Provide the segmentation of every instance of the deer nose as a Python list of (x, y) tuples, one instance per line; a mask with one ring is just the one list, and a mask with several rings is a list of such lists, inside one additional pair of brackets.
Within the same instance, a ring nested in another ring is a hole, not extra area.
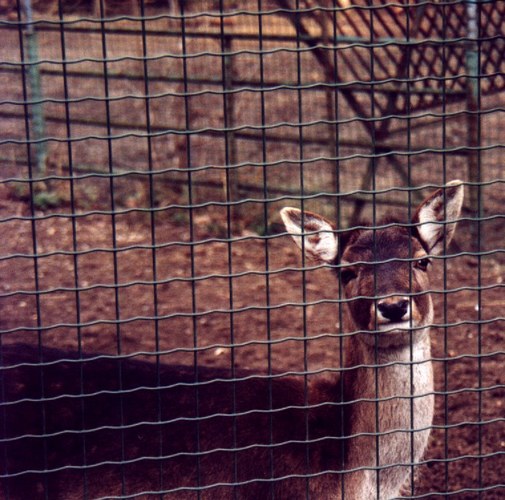
[(405, 298), (394, 299), (388, 298), (378, 302), (377, 305), (379, 319), (383, 318), (392, 322), (398, 322), (404, 320), (405, 316), (409, 314), (409, 300)]

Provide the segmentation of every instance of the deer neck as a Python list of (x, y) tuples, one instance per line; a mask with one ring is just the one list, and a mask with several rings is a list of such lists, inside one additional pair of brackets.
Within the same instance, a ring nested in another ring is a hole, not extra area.
[(433, 417), (433, 379), (430, 350), (429, 328), (416, 334), (416, 341), (409, 345), (392, 348), (377, 348), (360, 338), (361, 333), (351, 338), (347, 348), (347, 370), (345, 375), (346, 427), (347, 435), (351, 436), (346, 446), (346, 468), (390, 466), (379, 473), (367, 469), (349, 476), (348, 486), (360, 492), (356, 498), (376, 498), (377, 484), (380, 490), (380, 498), (389, 498), (396, 495), (409, 474), (408, 467), (391, 467), (392, 464), (416, 462), (421, 459), (426, 446)]
[(376, 348), (371, 341), (364, 342), (362, 336), (370, 334), (360, 333), (350, 338), (347, 348), (346, 366), (349, 370), (346, 398), (346, 402), (370, 398), (409, 397), (415, 395), (423, 395), (433, 391), (429, 327), (415, 332), (415, 340), (409, 345)]

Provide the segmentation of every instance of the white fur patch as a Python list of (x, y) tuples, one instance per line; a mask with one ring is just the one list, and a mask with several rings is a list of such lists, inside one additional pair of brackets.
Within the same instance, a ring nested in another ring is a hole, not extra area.
[(388, 321), (387, 323), (381, 323), (377, 325), (378, 331), (382, 332), (405, 331), (410, 329), (416, 325), (407, 320), (408, 321), (396, 322), (392, 322)]
[(446, 245), (450, 242), (455, 231), (456, 223), (446, 223), (457, 220), (460, 215), (464, 196), (464, 188), (461, 181), (457, 180), (447, 184), (445, 189), (439, 189), (421, 205), (418, 210), (418, 233), (429, 249), (432, 255), (440, 255), (444, 249), (444, 240)]
[[(435, 241), (439, 238), (440, 232), (443, 231), (443, 225), (431, 222), (437, 220), (437, 215), (431, 204), (427, 204), (419, 213), (419, 218), (420, 226), (418, 227), (418, 231), (422, 239), (429, 244)], [(433, 245), (429, 245), (430, 247)]]
[(337, 247), (336, 240), (333, 233), (325, 232), (320, 232), (318, 233), (307, 237), (309, 244), (307, 250), (314, 254), (315, 257), (325, 262), (333, 262), (337, 255)]
[(337, 256), (338, 248), (338, 242), (333, 230), (332, 225), (325, 219), (319, 215), (308, 212), (303, 212), (298, 209), (290, 207), (285, 207), (280, 213), (286, 229), (290, 234), (299, 248), (303, 249), (308, 257), (328, 263), (333, 262)]

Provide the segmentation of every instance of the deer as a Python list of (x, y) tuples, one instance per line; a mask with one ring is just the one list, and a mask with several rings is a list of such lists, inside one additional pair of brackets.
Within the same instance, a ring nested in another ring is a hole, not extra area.
[(340, 231), (321, 215), (286, 206), (280, 214), (287, 231), (304, 254), (338, 275), (345, 298), (345, 361), (331, 373), (333, 378), (280, 373), (263, 376), (242, 368), (232, 374), (225, 368), (177, 366), (124, 356), (89, 355), (27, 344), (3, 342), (0, 349), (0, 495), (7, 499), (161, 498), (170, 499), (258, 499), (384, 499), (397, 497), (426, 450), (434, 413), (434, 388), (429, 335), (434, 316), (428, 273), (432, 257), (442, 255), (453, 236), (463, 203), (463, 182), (453, 181), (435, 191), (418, 206), (409, 225), (391, 219)]

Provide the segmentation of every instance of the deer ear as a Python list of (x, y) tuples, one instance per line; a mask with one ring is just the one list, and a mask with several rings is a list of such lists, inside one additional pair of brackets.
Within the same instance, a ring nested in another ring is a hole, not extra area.
[(327, 263), (333, 263), (336, 259), (338, 248), (338, 241), (334, 233), (334, 229), (331, 223), (324, 218), (316, 214), (289, 207), (287, 207), (281, 210), (280, 214), (287, 230), (290, 233), (298, 247), (304, 250), (306, 256), (319, 261)]
[(423, 202), (417, 209), (412, 222), (416, 225), (416, 229), (420, 239), (430, 255), (440, 255), (444, 250), (444, 239), (446, 246), (450, 242), (454, 234), (456, 227), (456, 222), (447, 223), (458, 219), (461, 212), (464, 195), (464, 188), (462, 181), (456, 180), (447, 184), (445, 188), (442, 188), (436, 191)]

